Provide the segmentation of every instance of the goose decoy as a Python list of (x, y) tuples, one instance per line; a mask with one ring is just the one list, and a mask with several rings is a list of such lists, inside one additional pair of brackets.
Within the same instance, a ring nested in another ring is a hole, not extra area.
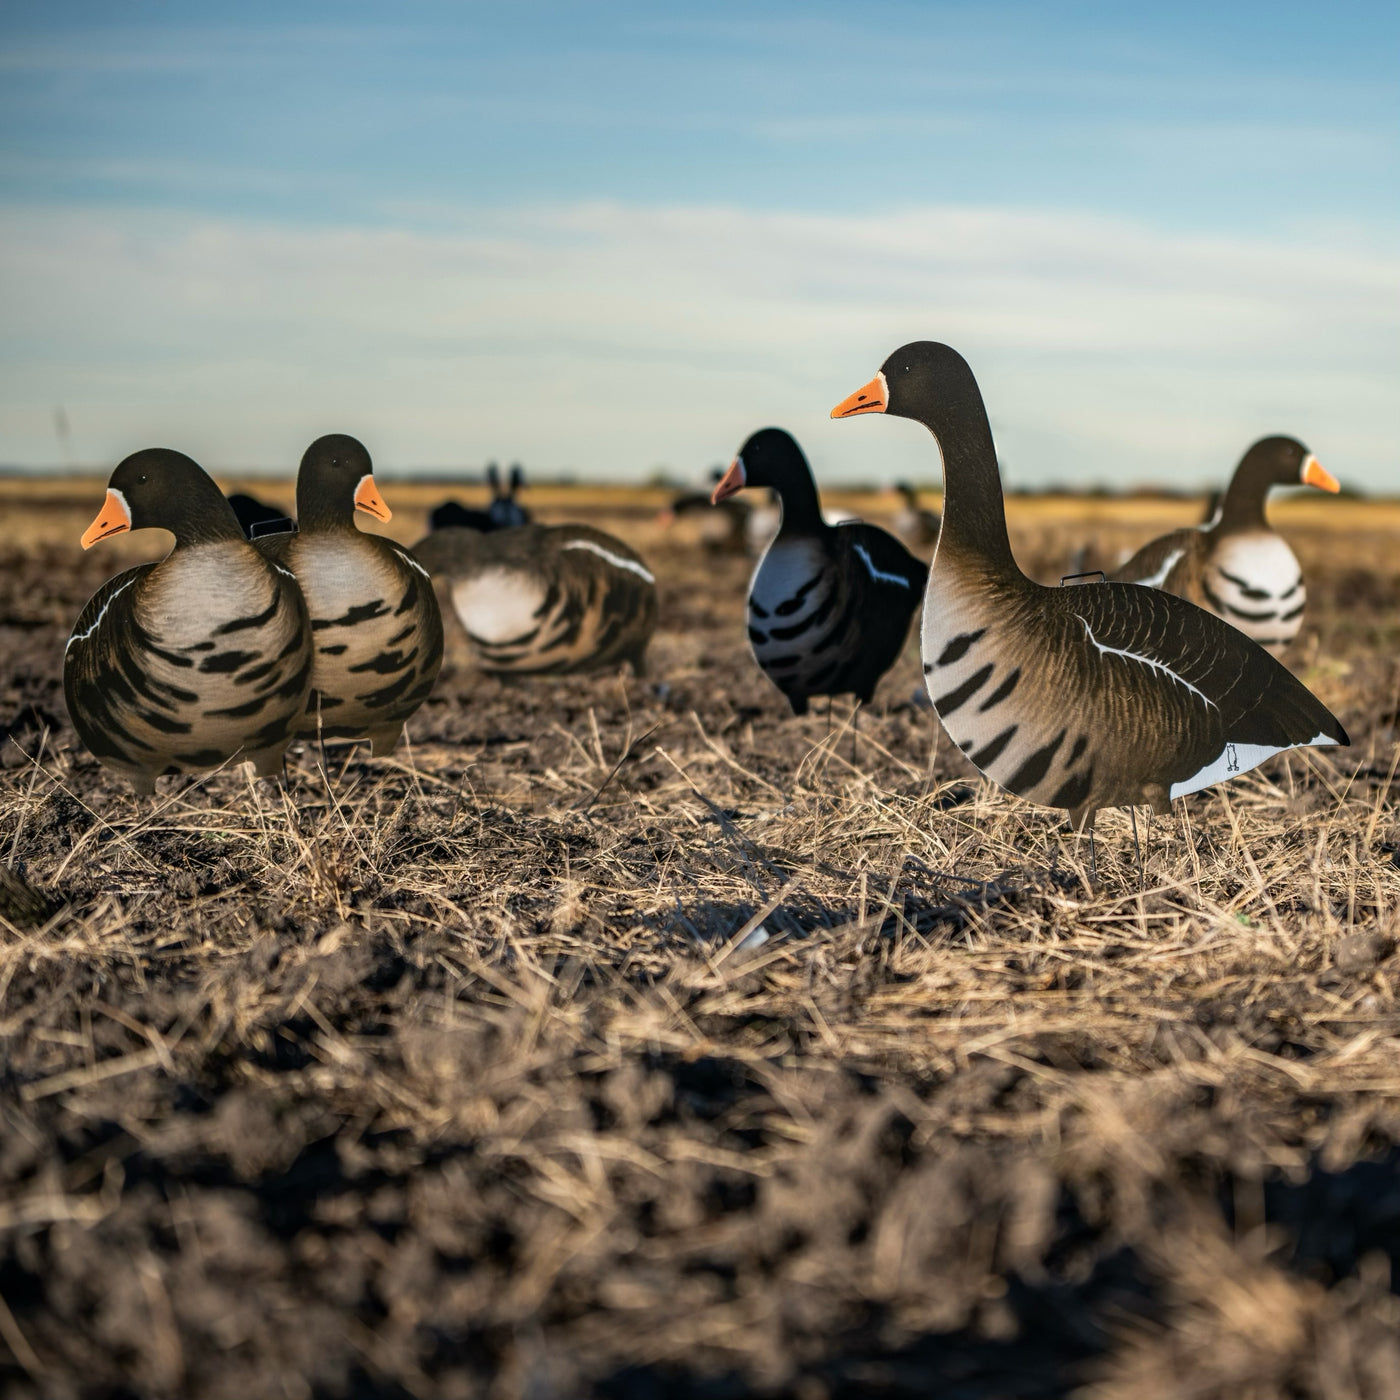
[(909, 482), (901, 481), (892, 488), (902, 500), (902, 505), (894, 520), (895, 533), (911, 548), (925, 548), (936, 545), (940, 522), (938, 513), (927, 509), (920, 504), (916, 490)]
[(1275, 436), (1257, 441), (1241, 459), (1216, 513), (1204, 525), (1177, 530), (1148, 543), (1112, 574), (1113, 580), (1155, 587), (1187, 599), (1223, 618), (1262, 646), (1281, 651), (1299, 632), (1305, 605), (1305, 588), (1300, 564), (1286, 541), (1267, 524), (1265, 501), (1271, 487), (1304, 484), (1335, 493), (1340, 484), (1301, 443), (1291, 437)]
[(487, 509), (477, 509), (464, 506), (454, 499), (449, 499), (431, 510), (428, 518), (429, 530), (452, 527), (459, 527), (485, 532), (513, 528), (531, 522), (531, 513), (514, 498), (524, 483), (523, 468), (518, 464), (512, 465), (507, 488), (502, 487), (499, 469), (494, 462), (487, 465), (486, 474), (494, 497)]
[(789, 701), (794, 715), (806, 714), (811, 697), (850, 694), (869, 704), (879, 681), (902, 651), (929, 569), (884, 529), (856, 520), (831, 526), (823, 517), (811, 469), (795, 440), (783, 429), (766, 428), (749, 437), (715, 490), (715, 504), (747, 487), (769, 487), (777, 494), (781, 508), (780, 527), (755, 570), (748, 598), (749, 640), (758, 665)]
[(80, 539), (84, 549), (118, 533), (154, 527), (172, 531), (175, 545), (165, 559), (125, 571), (105, 583), (80, 614), (64, 654), (64, 688), (68, 711), (79, 736), (101, 763), (126, 777), (140, 794), (151, 794), (158, 776), (212, 769), (238, 756), (253, 762), (259, 776), (274, 776), (305, 707), (311, 676), (311, 628), (302, 594), (290, 572), (267, 559), (245, 540), (237, 518), (215, 483), (193, 460), (175, 451), (153, 448), (128, 457), (114, 470), (100, 514)]
[(584, 525), (530, 525), (486, 534), (456, 527), (433, 531), (414, 547), (415, 554), (432, 575), (442, 579), (481, 667), (489, 671), (544, 674), (598, 670), (628, 661), (637, 676), (645, 673), (645, 651), (658, 620), (655, 578), (642, 559), (619, 539)]
[(954, 349), (934, 342), (914, 342), (893, 353), (871, 381), (832, 409), (833, 419), (879, 412), (912, 419), (930, 429), (942, 452), (945, 490), (940, 538), (930, 571), (923, 615), (922, 656), (927, 688), (944, 726), (975, 768), (1020, 797), (1068, 811), (1075, 828), (1091, 830), (1097, 808), (1149, 803), (1156, 812), (1169, 811), (1169, 801), (1243, 772), (1290, 747), (1349, 743), (1341, 724), (1285, 667), (1242, 633), (1184, 599), (1149, 588), (1113, 582), (1056, 589), (1024, 577), (1011, 554), (997, 458), (982, 398), (970, 368)]
[(392, 515), (375, 485), (369, 453), (355, 438), (335, 433), (313, 441), (301, 461), (297, 483), (297, 533), (259, 537), (257, 547), (296, 576), (307, 601), (314, 641), (312, 688), (298, 736), (337, 741), (369, 739), (374, 757), (394, 751), (404, 725), (430, 692), (442, 663), (443, 635), (438, 604), (427, 573), (411, 552), (387, 538), (360, 532), (354, 523), (357, 509), (387, 523)]
[(227, 498), (232, 509), (246, 538), (251, 540), (266, 534), (287, 533), (296, 531), (295, 522), (282, 511), (249, 494), (243, 493), (234, 493)]
[(751, 513), (749, 504), (734, 498), (721, 502), (719, 507), (713, 507), (710, 492), (684, 492), (676, 495), (668, 507), (658, 513), (657, 523), (666, 528), (683, 516), (698, 514), (701, 520), (700, 543), (707, 553), (741, 555), (748, 552), (747, 524)]

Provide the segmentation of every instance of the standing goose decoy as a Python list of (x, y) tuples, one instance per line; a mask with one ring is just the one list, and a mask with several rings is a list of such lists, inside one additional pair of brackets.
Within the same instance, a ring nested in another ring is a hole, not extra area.
[(938, 513), (925, 508), (920, 504), (916, 490), (909, 482), (901, 481), (892, 488), (900, 497), (903, 503), (894, 520), (895, 532), (912, 548), (926, 548), (936, 544), (941, 520)]
[(569, 673), (597, 670), (629, 662), (635, 675), (645, 674), (645, 652), (658, 619), (657, 594), (653, 573), (633, 550), (609, 534), (581, 525), (548, 526), (533, 524), (488, 534), (455, 527), (433, 531), (413, 548), (428, 572), (444, 581), (454, 608), (483, 670), (524, 674)]
[(1275, 436), (1257, 441), (1240, 460), (1217, 513), (1202, 526), (1178, 530), (1151, 541), (1114, 572), (1113, 580), (1154, 587), (1191, 601), (1223, 618), (1262, 646), (1281, 651), (1299, 632), (1305, 605), (1305, 590), (1301, 568), (1289, 544), (1266, 523), (1265, 501), (1272, 486), (1307, 484), (1335, 494), (1340, 484), (1301, 443), (1291, 437)]
[(392, 515), (375, 485), (369, 453), (355, 438), (335, 433), (313, 441), (301, 461), (297, 483), (297, 533), (260, 537), (256, 546), (294, 573), (306, 598), (314, 641), (312, 689), (298, 736), (340, 741), (368, 738), (374, 757), (393, 752), (405, 724), (429, 694), (442, 663), (443, 633), (437, 602), (428, 575), (410, 551), (387, 539), (357, 530), (356, 509), (387, 522)]
[(64, 654), (64, 688), (68, 710), (79, 736), (100, 762), (127, 778), (140, 794), (151, 794), (158, 776), (213, 769), (238, 756), (253, 762), (259, 776), (274, 776), (305, 707), (311, 674), (311, 631), (304, 599), (291, 573), (267, 559), (246, 541), (233, 511), (212, 479), (193, 460), (173, 450), (151, 449), (127, 457), (112, 473), (102, 511), (80, 539), (84, 549), (112, 535), (156, 526), (173, 532), (176, 544), (164, 560), (125, 571), (105, 583), (80, 614)]
[(782, 429), (768, 428), (751, 435), (716, 488), (712, 499), (717, 504), (745, 487), (769, 487), (779, 496), (781, 525), (754, 572), (748, 599), (749, 639), (759, 667), (786, 696), (795, 715), (806, 714), (811, 697), (851, 694), (868, 705), (880, 680), (902, 650), (928, 574), (928, 568), (885, 530), (857, 520), (832, 526), (824, 520), (811, 470), (796, 441)]
[(1177, 798), (1242, 772), (1291, 747), (1349, 743), (1341, 724), (1279, 661), (1221, 619), (1173, 595), (1120, 582), (1053, 589), (1025, 578), (1011, 554), (996, 454), (981, 395), (968, 364), (947, 345), (917, 341), (893, 353), (873, 380), (832, 409), (834, 419), (883, 412), (917, 421), (933, 432), (943, 456), (945, 494), (940, 537), (930, 572), (923, 616), (922, 653), (927, 688), (946, 730), (977, 769), (1023, 799), (1068, 810), (1075, 828), (1091, 830), (1097, 808), (1148, 803), (1160, 814)]

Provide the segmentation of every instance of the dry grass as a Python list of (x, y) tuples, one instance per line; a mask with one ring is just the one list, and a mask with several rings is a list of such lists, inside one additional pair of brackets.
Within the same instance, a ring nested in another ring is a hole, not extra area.
[[(10, 736), (0, 794), (0, 841), (17, 878), (0, 887), (0, 1026), (7, 1070), (0, 1086), (0, 1358), (17, 1396), (823, 1396), (1388, 1397), (1400, 1393), (1400, 1317), (1389, 1268), (1400, 1259), (1400, 1009), (1397, 1005), (1400, 569), (1387, 530), (1323, 519), (1295, 530), (1314, 602), (1293, 663), (1350, 728), (1352, 750), (1292, 756), (1184, 804), (1152, 830), (1141, 883), (1127, 817), (1102, 819), (1097, 890), (1060, 819), (983, 788), (921, 707), (912, 648), (862, 723), (854, 763), (847, 719), (792, 721), (747, 659), (740, 620), (746, 566), (661, 541), (642, 506), (589, 502), (590, 518), (632, 539), (658, 564), (665, 594), (650, 683), (612, 678), (521, 684), (447, 673), (395, 763), (301, 752), (284, 789), (223, 772), (138, 803), (108, 781), (67, 730), (57, 683), (66, 627), (113, 562), (41, 540), (6, 555), (0, 602)], [(1058, 574), (1084, 527), (1014, 502), (1017, 551), (1045, 578)], [(1093, 528), (1105, 553), (1138, 542), (1164, 523), (1135, 506)], [(55, 507), (71, 537), (86, 506)]]

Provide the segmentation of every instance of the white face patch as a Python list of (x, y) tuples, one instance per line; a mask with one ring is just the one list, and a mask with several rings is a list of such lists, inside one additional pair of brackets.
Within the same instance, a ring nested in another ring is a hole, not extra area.
[(510, 642), (527, 634), (540, 625), (540, 619), (536, 614), (545, 601), (545, 590), (538, 580), (527, 573), (496, 565), (483, 570), (453, 587), (451, 593), (453, 604), (466, 631), (484, 642), (496, 644)]
[(650, 584), (655, 584), (654, 576), (639, 562), (611, 551), (594, 541), (576, 538), (562, 545), (560, 550), (586, 550), (602, 558), (615, 567), (635, 574)]
[(1252, 769), (1271, 757), (1290, 748), (1336, 745), (1337, 740), (1323, 734), (1319, 734), (1310, 740), (1294, 745), (1275, 746), (1227, 743), (1222, 753), (1194, 775), (1171, 786), (1169, 796), (1173, 799), (1199, 791), (1221, 781), (1237, 776)]

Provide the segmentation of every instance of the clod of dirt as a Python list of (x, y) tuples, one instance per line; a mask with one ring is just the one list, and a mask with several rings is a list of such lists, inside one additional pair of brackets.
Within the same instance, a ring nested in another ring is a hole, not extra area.
[(1339, 971), (1348, 975), (1360, 975), (1368, 972), (1387, 957), (1395, 946), (1394, 939), (1376, 929), (1364, 929), (1355, 932), (1340, 939), (1333, 949), (1333, 965)]
[(0, 867), (0, 916), (17, 929), (28, 931), (43, 926), (58, 908), (57, 902), (33, 886), (21, 876), (8, 868)]

